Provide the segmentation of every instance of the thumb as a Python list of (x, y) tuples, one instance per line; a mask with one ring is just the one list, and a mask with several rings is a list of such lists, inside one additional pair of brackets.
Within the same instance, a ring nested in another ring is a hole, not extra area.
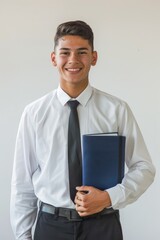
[(76, 187), (77, 192), (78, 191), (82, 191), (88, 193), (90, 190), (91, 192), (91, 187), (89, 186), (80, 186)]

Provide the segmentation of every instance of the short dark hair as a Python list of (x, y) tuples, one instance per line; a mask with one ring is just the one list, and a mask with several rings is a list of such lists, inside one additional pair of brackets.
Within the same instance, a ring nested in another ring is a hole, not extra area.
[(65, 22), (61, 24), (57, 27), (57, 30), (54, 39), (54, 50), (58, 44), (59, 38), (60, 38), (67, 35), (79, 36), (83, 38), (84, 39), (88, 40), (89, 43), (93, 51), (94, 47), (94, 42), (93, 44), (94, 39), (94, 35), (93, 32), (91, 28), (88, 24), (83, 21), (78, 20), (76, 21), (71, 21)]

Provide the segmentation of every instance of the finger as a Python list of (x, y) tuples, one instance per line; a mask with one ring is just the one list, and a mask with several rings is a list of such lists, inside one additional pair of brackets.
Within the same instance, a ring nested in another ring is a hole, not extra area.
[(90, 213), (86, 212), (78, 212), (78, 213), (81, 217), (85, 217), (91, 215)]
[(76, 197), (74, 202), (78, 205), (82, 205), (82, 201)]
[(94, 212), (88, 211), (77, 211), (80, 216), (82, 217), (89, 216), (93, 214), (94, 214)]
[(78, 191), (76, 194), (76, 198), (77, 198), (82, 201), (86, 198), (84, 196), (87, 194), (81, 191)]
[(76, 205), (76, 211), (79, 212), (87, 212), (87, 209), (82, 206), (81, 206), (77, 204)]
[(88, 192), (90, 191), (92, 187), (88, 186), (81, 186), (79, 187), (80, 186), (76, 187), (76, 189), (77, 191)]

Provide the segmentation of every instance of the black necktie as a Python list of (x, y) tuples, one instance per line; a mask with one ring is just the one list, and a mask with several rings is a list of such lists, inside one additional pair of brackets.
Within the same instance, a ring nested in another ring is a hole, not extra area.
[(76, 193), (76, 186), (81, 186), (82, 184), (82, 179), (81, 154), (81, 147), (80, 132), (78, 116), (77, 111), (77, 107), (79, 103), (79, 102), (75, 100), (73, 101), (69, 101), (68, 104), (70, 108), (71, 109), (69, 118), (68, 135), (68, 156), (69, 174), (70, 194), (70, 196), (73, 202), (74, 202), (75, 197)]

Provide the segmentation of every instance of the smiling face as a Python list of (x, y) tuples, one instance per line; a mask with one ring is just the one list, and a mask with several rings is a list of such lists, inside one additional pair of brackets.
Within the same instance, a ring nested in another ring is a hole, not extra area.
[(95, 65), (97, 60), (97, 52), (93, 51), (88, 41), (79, 36), (66, 35), (66, 36), (60, 38), (56, 47), (55, 51), (51, 55), (53, 65), (57, 67), (59, 72), (60, 78), (60, 84), (61, 88), (69, 94), (71, 89), (77, 92), (77, 94), (76, 95), (83, 91), (86, 87), (88, 84), (88, 78), (90, 67)]

